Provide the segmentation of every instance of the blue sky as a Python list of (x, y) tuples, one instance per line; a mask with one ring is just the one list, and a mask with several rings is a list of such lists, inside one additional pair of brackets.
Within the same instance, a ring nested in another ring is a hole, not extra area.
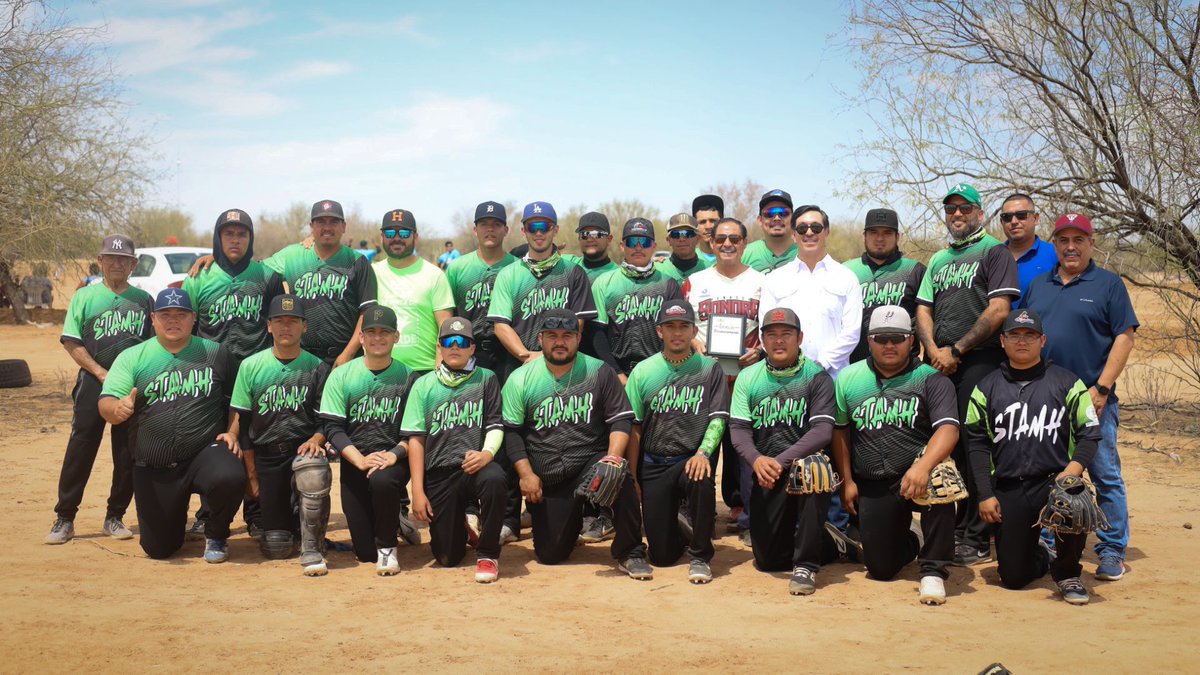
[(638, 198), (670, 214), (711, 183), (753, 180), (790, 191), (798, 201), (821, 203), (836, 217), (861, 217), (860, 208), (834, 200), (838, 144), (850, 142), (870, 124), (835, 92), (856, 89), (857, 77), (845, 52), (828, 39), (845, 29), (842, 3), (548, 2), (494, 3), (361, 3), (216, 1), (126, 2), (75, 4), (66, 10), (73, 23), (107, 26), (103, 35), (139, 124), (156, 139), (164, 177), (153, 200), (186, 211), (203, 230), (225, 208), (240, 207), (254, 214), (281, 210), (295, 201), (335, 198), (369, 218), (393, 208), (407, 208), (430, 230), (448, 231), (453, 215), (487, 199), (595, 205), (611, 198)]

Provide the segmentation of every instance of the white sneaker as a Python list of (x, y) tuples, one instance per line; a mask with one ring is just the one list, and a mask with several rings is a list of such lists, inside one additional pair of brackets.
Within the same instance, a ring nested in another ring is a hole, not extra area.
[(381, 576), (389, 576), (397, 574), (400, 570), (396, 553), (394, 546), (393, 548), (378, 548), (377, 574)]
[(922, 577), (920, 583), (919, 600), (922, 604), (931, 605), (940, 605), (945, 603), (946, 597), (943, 579), (937, 576), (930, 575)]
[(511, 527), (507, 525), (503, 525), (501, 530), (499, 539), (501, 545), (505, 545), (511, 543), (519, 541), (519, 536), (515, 533)]

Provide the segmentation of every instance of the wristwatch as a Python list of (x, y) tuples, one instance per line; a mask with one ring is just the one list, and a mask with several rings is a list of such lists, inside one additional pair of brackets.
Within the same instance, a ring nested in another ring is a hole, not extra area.
[(960, 350), (956, 346), (952, 345), (950, 349), (952, 356), (957, 359), (961, 358), (962, 354)]
[(1107, 396), (1111, 393), (1111, 388), (1103, 385), (1097, 382), (1095, 386), (1096, 391), (1103, 396)]

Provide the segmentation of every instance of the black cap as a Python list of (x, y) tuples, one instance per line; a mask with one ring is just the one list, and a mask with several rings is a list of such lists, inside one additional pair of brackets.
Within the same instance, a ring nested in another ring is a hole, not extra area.
[(439, 339), (454, 336), (461, 336), (473, 340), (473, 329), (471, 321), (465, 318), (458, 316), (453, 316), (442, 322), (439, 331)]
[(103, 240), (102, 248), (98, 255), (115, 255), (135, 258), (137, 257), (133, 240), (126, 235), (107, 235)]
[(611, 228), (608, 218), (604, 214), (593, 211), (585, 213), (581, 216), (575, 232), (581, 232), (587, 229), (599, 229), (607, 234), (611, 235)]
[(698, 211), (705, 210), (716, 210), (719, 217), (724, 217), (724, 202), (722, 198), (716, 195), (707, 194), (696, 197), (692, 202), (692, 215), (694, 216)]
[(864, 230), (876, 227), (883, 227), (898, 230), (898, 218), (897, 214), (894, 210), (883, 208), (876, 208), (868, 211), (864, 222)]
[(1002, 332), (1007, 333), (1013, 330), (1021, 328), (1031, 329), (1040, 334), (1044, 334), (1043, 326), (1041, 317), (1034, 311), (1030, 309), (1015, 309), (1010, 312), (1003, 323)]
[(400, 229), (408, 229), (416, 232), (416, 224), (414, 216), (409, 211), (401, 209), (394, 209), (384, 214), (381, 225), (381, 230), (393, 228)]
[(486, 201), (478, 205), (475, 210), (474, 223), (477, 223), (482, 220), (488, 218), (495, 218), (503, 223), (507, 224), (507, 218), (505, 206), (495, 201)]
[(153, 309), (155, 312), (168, 309), (182, 309), (194, 313), (194, 311), (190, 297), (188, 293), (180, 288), (169, 287), (157, 293)]
[(794, 328), (799, 331), (801, 327), (799, 319), (793, 310), (786, 308), (776, 308), (770, 310), (764, 314), (760, 327), (764, 332), (766, 328), (775, 325), (782, 325)]
[(578, 333), (578, 318), (574, 311), (564, 308), (555, 308), (547, 311), (542, 314), (539, 323), (539, 331), (550, 330), (570, 330)]
[(302, 303), (298, 297), (292, 294), (281, 294), (274, 297), (271, 302), (268, 313), (268, 319), (273, 319), (288, 316), (306, 319), (305, 311)]
[(793, 208), (793, 202), (790, 194), (783, 190), (777, 189), (773, 189), (764, 194), (759, 201), (759, 211), (768, 203), (774, 201), (781, 201), (787, 204), (789, 209)]
[(622, 235), (622, 239), (629, 237), (644, 236), (654, 239), (655, 237), (653, 224), (648, 220), (644, 218), (632, 218), (624, 224)]
[(342, 206), (339, 202), (331, 200), (321, 200), (312, 205), (310, 220), (325, 216), (332, 216), (344, 221), (344, 215)]
[(367, 308), (363, 313), (361, 329), (365, 331), (370, 328), (383, 328), (393, 332), (398, 332), (397, 325), (397, 318), (395, 313), (391, 308), (380, 305), (375, 305)]
[(245, 227), (249, 230), (253, 231), (253, 223), (248, 213), (239, 209), (232, 209), (224, 212), (218, 217), (215, 227), (218, 232), (226, 225), (240, 225)]
[(690, 304), (686, 300), (680, 299), (674, 299), (666, 301), (660, 310), (657, 320), (657, 326), (672, 321), (684, 321), (695, 326), (696, 320), (694, 310)]

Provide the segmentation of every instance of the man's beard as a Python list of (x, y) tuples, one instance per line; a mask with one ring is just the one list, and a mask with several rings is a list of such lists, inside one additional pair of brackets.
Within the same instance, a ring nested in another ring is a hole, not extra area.
[(556, 366), (560, 366), (570, 364), (576, 358), (576, 352), (572, 352), (566, 357), (562, 359), (559, 359), (554, 356), (552, 352), (548, 351), (543, 353), (543, 358), (549, 363)]

